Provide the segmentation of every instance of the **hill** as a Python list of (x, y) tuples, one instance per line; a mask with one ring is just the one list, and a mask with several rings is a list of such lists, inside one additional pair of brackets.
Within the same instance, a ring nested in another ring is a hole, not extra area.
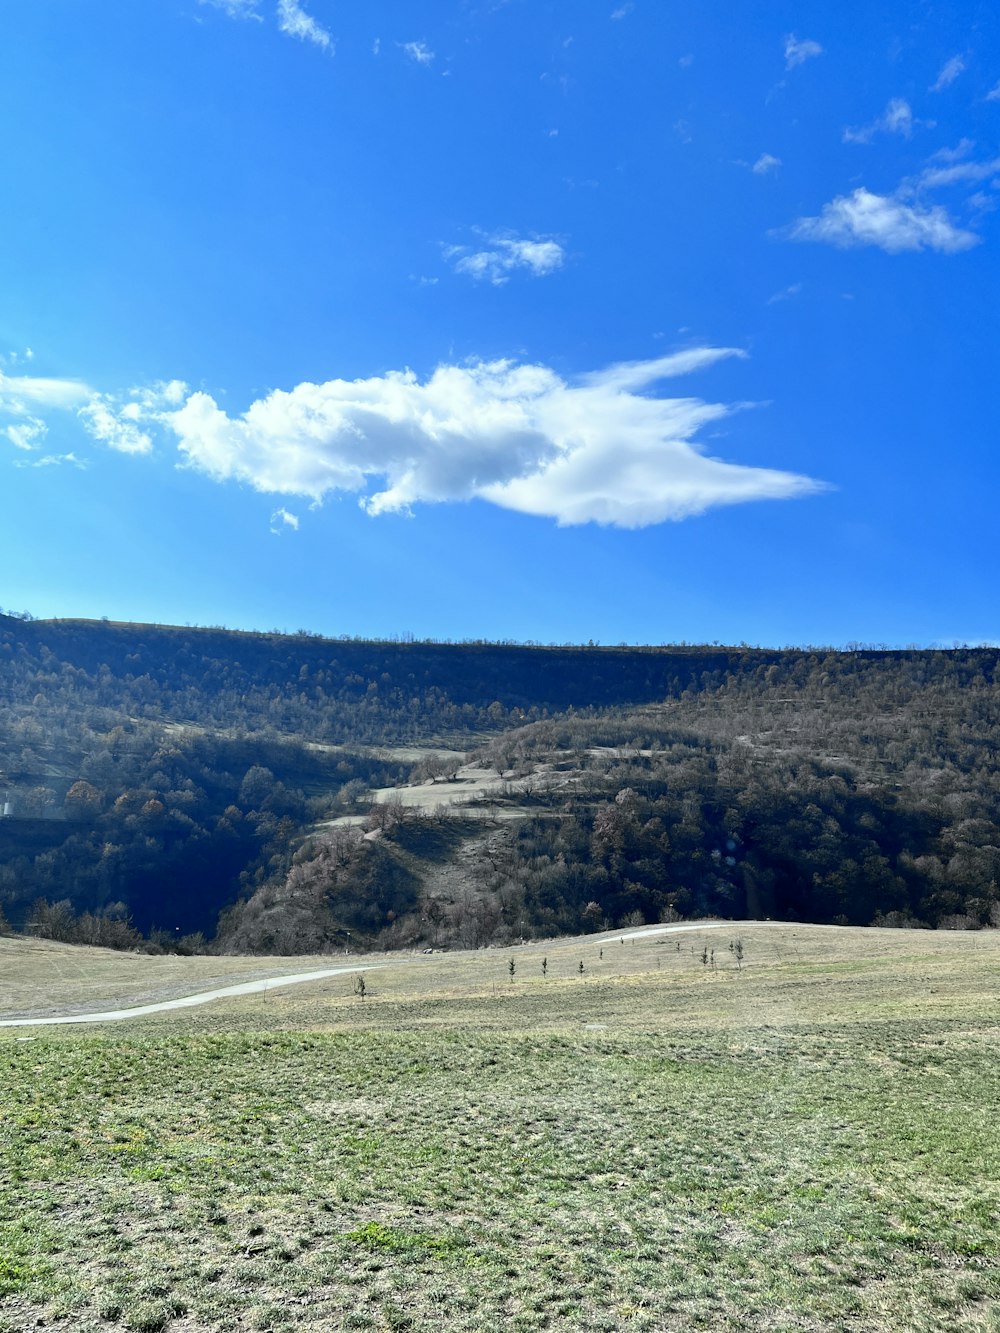
[(819, 651), (705, 647), (612, 648), (494, 644), (377, 643), (199, 629), (0, 617), (0, 896), (0, 907), (14, 924), (51, 937), (130, 947), (221, 949), (285, 952), (399, 944), (478, 944), (528, 935), (712, 913), (827, 921), (972, 927), (995, 923), (1000, 895), (1000, 700), (996, 649)]

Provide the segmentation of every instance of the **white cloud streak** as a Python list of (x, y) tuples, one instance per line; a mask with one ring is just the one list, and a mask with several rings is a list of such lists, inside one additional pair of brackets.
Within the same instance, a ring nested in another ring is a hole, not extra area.
[(33, 407), (62, 409), (78, 407), (91, 396), (92, 390), (80, 380), (25, 376), (8, 376), (0, 372), (0, 411), (16, 415), (22, 415)]
[(778, 304), (796, 297), (803, 291), (803, 285), (800, 281), (789, 285), (783, 289), (771, 295), (767, 300), (766, 304), (771, 305)]
[(398, 44), (408, 57), (418, 64), (428, 66), (435, 60), (435, 52), (429, 47), (425, 41), (419, 40)]
[(927, 167), (918, 178), (919, 187), (929, 189), (940, 188), (963, 182), (980, 182), (1000, 175), (1000, 157), (984, 162), (956, 162), (947, 166)]
[(782, 164), (781, 159), (769, 153), (763, 153), (753, 164), (751, 169), (754, 174), (765, 175), (770, 173), (780, 168)]
[(964, 59), (958, 54), (948, 59), (941, 68), (937, 79), (929, 90), (933, 92), (939, 92), (951, 85), (965, 71), (966, 65)]
[(535, 277), (547, 276), (563, 266), (565, 253), (561, 244), (551, 237), (522, 238), (512, 235), (497, 234), (486, 238), (486, 248), (478, 250), (463, 246), (444, 247), (445, 258), (451, 262), (455, 272), (498, 286), (505, 284), (514, 272), (524, 271)]
[(985, 96), (985, 101), (1000, 101), (1000, 80)]
[[(313, 18), (304, 9), (300, 0), (277, 0), (275, 11), (279, 31), (288, 36), (311, 43), (333, 54), (334, 45), (331, 35)], [(260, 9), (261, 0), (198, 0), (199, 4), (206, 5), (219, 10), (229, 17), (235, 19), (247, 19), (264, 22)]]
[(703, 455), (696, 436), (705, 427), (726, 418), (734, 408), (692, 397), (664, 398), (641, 392), (663, 379), (707, 368), (723, 358), (744, 355), (735, 349), (696, 348), (648, 362), (622, 363), (567, 383), (548, 367), (503, 361), (441, 366), (424, 382), (407, 370), (362, 380), (299, 384), (290, 391), (274, 390), (237, 417), (229, 416), (208, 393), (198, 392), (160, 419), (175, 436), (184, 462), (215, 480), (243, 482), (264, 493), (322, 498), (337, 493), (355, 494), (368, 514), (407, 513), (414, 504), (479, 499), (522, 513), (553, 518), (560, 524), (601, 523), (629, 529), (696, 515), (718, 505), (801, 496), (823, 489), (819, 483), (796, 474), (729, 463)]
[(847, 196), (840, 196), (824, 206), (819, 216), (800, 218), (784, 233), (794, 240), (825, 242), (839, 247), (874, 246), (892, 254), (908, 251), (930, 250), (948, 253), (964, 251), (978, 244), (980, 237), (957, 226), (943, 207), (906, 203), (897, 197), (876, 195), (862, 187)]
[(151, 452), (153, 445), (151, 436), (143, 427), (143, 410), (139, 403), (130, 403), (120, 408), (110, 396), (96, 395), (79, 410), (78, 415), (87, 433), (95, 440), (118, 452), (129, 454), (143, 454)]
[(912, 109), (906, 100), (901, 98), (892, 98), (881, 115), (866, 126), (847, 128), (843, 131), (843, 141), (847, 143), (869, 144), (879, 132), (899, 134), (906, 138), (911, 136), (914, 123)]
[(36, 458), (19, 458), (14, 461), (14, 467), (46, 468), (66, 463), (71, 464), (84, 471), (87, 466), (86, 461), (79, 459), (73, 452), (60, 455), (47, 455)]
[(270, 530), (273, 535), (280, 535), (288, 528), (298, 532), (300, 522), (298, 516), (283, 507), (279, 507), (271, 516), (270, 523)]
[(261, 17), (258, 11), (258, 0), (198, 0), (199, 4), (206, 5), (221, 10), (229, 17), (239, 19), (251, 19), (262, 21)]
[(10, 424), (3, 428), (2, 434), (14, 447), (24, 451), (33, 451), (48, 432), (47, 424), (41, 419), (29, 416), (23, 420)]
[(305, 12), (298, 0), (278, 0), (277, 9), (278, 24), (280, 31), (287, 35), (309, 42), (325, 50), (333, 51), (333, 41), (330, 34)]
[(819, 56), (823, 52), (823, 48), (817, 41), (810, 39), (798, 39), (793, 33), (786, 36), (784, 45), (785, 65), (786, 70), (790, 70), (805, 63), (809, 59)]

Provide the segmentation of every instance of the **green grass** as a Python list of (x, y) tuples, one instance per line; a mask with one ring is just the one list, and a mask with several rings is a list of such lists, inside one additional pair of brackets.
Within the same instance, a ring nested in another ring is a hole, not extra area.
[(0, 1040), (0, 1329), (45, 1326), (77, 1330), (516, 1329), (1000, 1330), (1000, 1143), (997, 1139), (1000, 945), (994, 938), (760, 926), (739, 927), (747, 949), (744, 971), (732, 968), (726, 930), (703, 937), (720, 955), (715, 973), (700, 964), (701, 936), (634, 943), (575, 941), (516, 950), (516, 982), (508, 981), (509, 950), (415, 961), (369, 974), (369, 998), (353, 997), (349, 981), (96, 1030), (36, 1029)]

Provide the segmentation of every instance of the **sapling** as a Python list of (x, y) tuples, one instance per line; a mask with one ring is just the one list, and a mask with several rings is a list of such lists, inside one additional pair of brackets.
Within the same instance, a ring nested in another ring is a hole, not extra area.
[(511, 982), (513, 982), (516, 968), (515, 961), (512, 957), (509, 963), (509, 974)]
[(541, 966), (543, 975), (544, 978), (547, 971), (547, 957), (543, 957)]
[(581, 958), (579, 965), (579, 972), (581, 976), (584, 974), (584, 962)]
[(366, 996), (366, 984), (364, 975), (360, 974), (355, 979), (354, 991), (363, 1001)]

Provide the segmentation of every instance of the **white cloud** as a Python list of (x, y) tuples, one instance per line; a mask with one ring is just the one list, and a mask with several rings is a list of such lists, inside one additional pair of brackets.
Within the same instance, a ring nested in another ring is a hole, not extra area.
[(0, 410), (11, 414), (20, 415), (34, 407), (64, 409), (76, 407), (90, 397), (92, 391), (83, 382), (75, 380), (27, 376), (8, 376), (0, 372)]
[(299, 517), (281, 506), (271, 515), (270, 524), (270, 530), (273, 535), (280, 535), (287, 528), (297, 531), (299, 527)]
[(627, 2), (619, 6), (611, 12), (610, 18), (613, 20), (622, 20), (634, 10), (635, 6), (632, 0), (627, 0)]
[(422, 40), (396, 44), (415, 62), (422, 65), (430, 65), (435, 58), (435, 52), (429, 48), (426, 42)]
[(845, 143), (869, 144), (878, 132), (901, 134), (904, 138), (909, 138), (912, 132), (914, 121), (912, 110), (907, 101), (901, 98), (892, 98), (880, 116), (866, 126), (844, 129), (842, 138)]
[(803, 288), (803, 283), (793, 283), (769, 297), (767, 301), (768, 305), (780, 303), (784, 301), (792, 299), (800, 294)]
[(463, 246), (449, 246), (444, 249), (445, 258), (451, 261), (455, 272), (498, 286), (507, 283), (511, 274), (519, 270), (528, 272), (535, 277), (542, 277), (552, 273), (564, 265), (565, 253), (561, 244), (551, 237), (522, 238), (515, 235), (496, 234), (485, 238), (487, 248), (476, 250)]
[(966, 67), (964, 59), (958, 54), (948, 59), (941, 68), (937, 79), (929, 91), (938, 92), (951, 85), (964, 71)]
[(854, 246), (876, 246), (891, 254), (906, 251), (931, 250), (952, 253), (968, 249), (977, 244), (979, 239), (975, 234), (957, 227), (943, 207), (906, 204), (896, 197), (877, 195), (862, 187), (825, 205), (819, 216), (799, 218), (786, 232), (793, 240), (826, 242), (844, 248)]
[(324, 49), (333, 50), (333, 43), (330, 34), (305, 12), (298, 0), (278, 0), (277, 11), (279, 29), (287, 35), (310, 42)]
[(66, 463), (72, 464), (83, 471), (88, 466), (85, 460), (78, 459), (74, 453), (70, 452), (62, 455), (47, 455), (37, 458), (28, 459), (24, 458), (15, 460), (13, 465), (20, 467), (45, 468)]
[(720, 361), (732, 358), (745, 359), (746, 353), (737, 348), (694, 347), (653, 359), (615, 363), (600, 371), (586, 373), (579, 377), (582, 384), (591, 388), (604, 388), (621, 392), (644, 388), (664, 379), (675, 378), (709, 368)]
[(990, 101), (1000, 101), (1000, 80), (985, 96), (985, 100)]
[(782, 164), (781, 159), (769, 153), (763, 153), (753, 164), (751, 168), (754, 174), (764, 175), (778, 169)]
[(150, 385), (133, 387), (129, 392), (129, 397), (141, 407), (143, 414), (154, 414), (161, 410), (178, 406), (182, 403), (187, 395), (188, 387), (184, 381), (174, 379), (169, 381), (157, 381)]
[(824, 49), (817, 41), (810, 39), (797, 39), (794, 34), (790, 34), (785, 37), (784, 51), (786, 66), (786, 70), (790, 70), (804, 63), (809, 59), (821, 55)]
[(959, 161), (947, 166), (926, 168), (917, 180), (920, 187), (930, 189), (939, 188), (962, 182), (978, 182), (1000, 175), (1000, 157), (985, 162)]
[(48, 427), (44, 421), (36, 417), (28, 416), (22, 420), (4, 427), (2, 433), (13, 446), (24, 451), (30, 451), (36, 448), (37, 443), (47, 435)]
[(133, 402), (120, 406), (109, 395), (95, 394), (77, 413), (87, 432), (91, 437), (118, 452), (131, 454), (148, 453), (152, 450), (152, 438), (143, 427), (145, 413), (140, 403)]
[(424, 382), (407, 370), (363, 380), (300, 384), (290, 391), (275, 390), (232, 418), (207, 393), (197, 392), (164, 418), (186, 463), (216, 480), (245, 482), (264, 493), (305, 496), (317, 501), (330, 493), (354, 493), (367, 513), (407, 512), (412, 504), (480, 499), (523, 513), (551, 517), (563, 524), (595, 522), (633, 528), (698, 514), (714, 506), (805, 495), (822, 489), (819, 483), (791, 473), (739, 465), (704, 456), (696, 439), (701, 429), (728, 416), (733, 408), (695, 398), (661, 398), (639, 392), (664, 378), (707, 367), (725, 357), (744, 355), (732, 349), (696, 348), (652, 361), (615, 365), (568, 384), (547, 366), (496, 362), (441, 366)]
[(975, 141), (967, 137), (963, 137), (954, 147), (942, 147), (931, 154), (929, 160), (937, 162), (954, 162), (967, 158), (975, 145)]
[(244, 18), (262, 21), (258, 9), (258, 0), (198, 0), (199, 4), (208, 5), (222, 11), (230, 17), (240, 19)]

